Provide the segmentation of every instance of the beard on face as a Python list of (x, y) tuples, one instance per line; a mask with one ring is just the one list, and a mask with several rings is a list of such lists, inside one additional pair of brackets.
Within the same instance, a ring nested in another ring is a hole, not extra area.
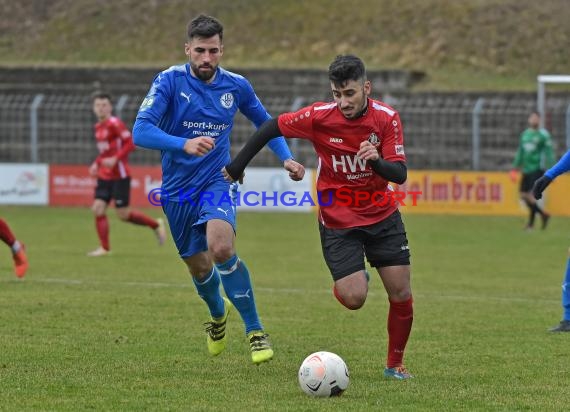
[(366, 111), (368, 102), (367, 97), (363, 92), (363, 97), (360, 102), (355, 105), (352, 106), (350, 110), (351, 113), (345, 113), (347, 112), (341, 110), (342, 114), (348, 119), (354, 119), (359, 117)]
[[(198, 66), (194, 64), (190, 63), (192, 71), (198, 79), (202, 80), (203, 81), (207, 81), (211, 79), (214, 75), (216, 71), (216, 68), (210, 65), (206, 65)], [(208, 70), (203, 70), (206, 69)]]

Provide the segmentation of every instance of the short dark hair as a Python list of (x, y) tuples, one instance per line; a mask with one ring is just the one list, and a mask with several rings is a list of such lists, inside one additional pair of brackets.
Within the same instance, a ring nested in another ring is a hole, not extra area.
[(223, 25), (216, 18), (202, 14), (189, 21), (187, 28), (187, 35), (189, 40), (193, 39), (194, 37), (209, 38), (214, 36), (218, 34), (221, 42), (223, 38)]
[(361, 59), (353, 55), (338, 55), (329, 66), (329, 72), (328, 70), (329, 79), (336, 87), (344, 87), (348, 81), (353, 80), (357, 81), (360, 80), (366, 81), (366, 72), (364, 64)]
[(112, 102), (112, 98), (111, 94), (105, 91), (96, 91), (91, 94), (92, 101), (93, 101), (97, 99), (106, 99), (110, 101), (108, 102)]

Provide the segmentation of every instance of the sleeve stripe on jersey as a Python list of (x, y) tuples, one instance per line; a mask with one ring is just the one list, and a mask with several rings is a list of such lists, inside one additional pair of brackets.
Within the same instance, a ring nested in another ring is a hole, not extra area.
[(391, 116), (395, 116), (394, 115), (396, 112), (390, 109), (375, 102), (374, 101), (373, 106), (374, 109), (383, 111), (387, 113)]
[(119, 161), (118, 164), (119, 171), (121, 178), (125, 178), (129, 176), (128, 175), (126, 171), (126, 169), (123, 162), (121, 161)]
[(337, 103), (335, 102), (322, 106), (315, 106), (314, 109), (316, 111), (323, 110), (327, 110), (333, 108), (337, 106)]

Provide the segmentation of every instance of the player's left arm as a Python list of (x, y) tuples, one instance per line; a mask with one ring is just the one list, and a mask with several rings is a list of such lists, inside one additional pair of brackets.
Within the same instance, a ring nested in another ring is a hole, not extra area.
[(102, 166), (113, 169), (119, 161), (126, 161), (129, 153), (135, 149), (131, 133), (126, 127), (123, 122), (117, 119), (117, 122), (115, 123), (113, 132), (118, 140), (119, 138), (121, 142), (121, 148), (112, 156), (104, 158), (101, 162)]
[(394, 183), (401, 184), (405, 182), (407, 178), (407, 170), (406, 161), (403, 144), (403, 132), (399, 116), (396, 112), (385, 125), (380, 147), (376, 148), (370, 141), (366, 140), (361, 143), (357, 156), (367, 161), (375, 173), (387, 180)]
[[(239, 110), (258, 128), (271, 117), (255, 93), (250, 83), (245, 78), (240, 88), (241, 94), (239, 104)], [(275, 153), (282, 162), (292, 159), (294, 158), (283, 136), (276, 136), (266, 144)]]
[(407, 167), (404, 161), (389, 161), (381, 158), (377, 149), (367, 140), (361, 143), (357, 156), (364, 160), (367, 160), (373, 171), (386, 180), (394, 183), (401, 184), (405, 182), (407, 178)]
[(122, 121), (118, 121), (116, 128), (117, 133), (122, 142), (121, 149), (117, 152), (116, 156), (118, 160), (125, 161), (129, 154), (131, 152), (135, 150), (135, 146), (133, 140), (131, 132)]

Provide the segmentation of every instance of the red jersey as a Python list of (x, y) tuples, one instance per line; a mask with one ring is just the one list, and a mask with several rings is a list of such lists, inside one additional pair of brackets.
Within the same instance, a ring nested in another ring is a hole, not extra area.
[(391, 215), (397, 208), (396, 202), (382, 200), (388, 190), (388, 182), (373, 171), (366, 161), (356, 157), (362, 141), (368, 140), (377, 148), (381, 158), (391, 162), (406, 161), (403, 145), (403, 131), (398, 113), (392, 108), (379, 101), (368, 99), (368, 108), (364, 115), (356, 119), (346, 119), (335, 103), (315, 103), (294, 113), (284, 113), (278, 117), (278, 125), (285, 137), (307, 139), (311, 141), (318, 156), (317, 187), (319, 194), (319, 218), (324, 226), (330, 228), (345, 228), (375, 224)]
[[(94, 128), (96, 141), (99, 154), (95, 160), (98, 166), (98, 179), (113, 180), (125, 178), (130, 176), (128, 165), (128, 154), (135, 149), (131, 133), (119, 118), (113, 116), (108, 119), (102, 121), (95, 124)], [(101, 162), (104, 158), (113, 157), (113, 156), (118, 158), (116, 165), (111, 169), (103, 166)]]

